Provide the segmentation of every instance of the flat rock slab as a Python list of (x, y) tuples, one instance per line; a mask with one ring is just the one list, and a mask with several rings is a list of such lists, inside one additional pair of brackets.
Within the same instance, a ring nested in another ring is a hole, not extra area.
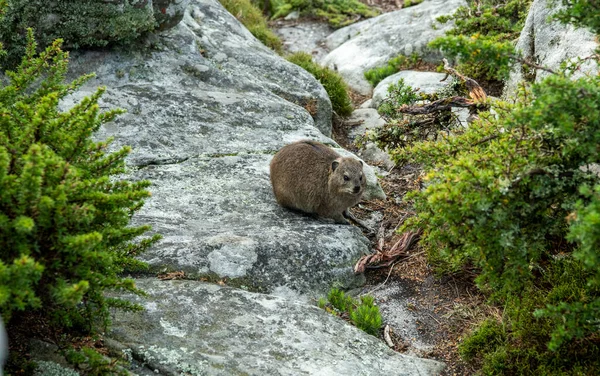
[(109, 346), (131, 354), (134, 361), (133, 372), (143, 375), (161, 374), (166, 375), (345, 375), (418, 375), (422, 376), (438, 374), (443, 368), (443, 363), (406, 356), (392, 351), (380, 340), (313, 306), (295, 303), (277, 297), (227, 288), (195, 281), (161, 281), (153, 279), (138, 280), (138, 286), (150, 294), (148, 298), (131, 298), (135, 302), (142, 304), (147, 310), (136, 313), (117, 313), (113, 320), (113, 328), (109, 336), (115, 341), (108, 341)]
[(421, 4), (389, 13), (342, 28), (330, 35), (326, 40), (327, 47), (332, 51), (322, 60), (323, 64), (338, 71), (344, 78), (350, 87), (363, 95), (370, 95), (372, 89), (370, 84), (364, 77), (364, 73), (371, 68), (383, 66), (392, 58), (401, 54), (407, 56), (417, 53), (423, 60), (436, 63), (440, 62), (441, 56), (438, 51), (432, 50), (426, 46), (429, 42), (438, 37), (443, 36), (446, 31), (453, 27), (452, 23), (440, 24), (435, 21), (439, 16), (451, 14), (460, 6), (466, 6), (466, 2), (462, 0), (425, 0)]

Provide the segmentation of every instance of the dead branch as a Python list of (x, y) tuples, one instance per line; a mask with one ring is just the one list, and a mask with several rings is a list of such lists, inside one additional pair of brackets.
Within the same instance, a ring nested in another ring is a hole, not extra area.
[(427, 114), (449, 110), (453, 107), (464, 107), (466, 108), (474, 106), (476, 104), (471, 100), (463, 97), (455, 96), (453, 97), (440, 99), (430, 103), (422, 105), (409, 106), (405, 104), (401, 106), (398, 110), (399, 112), (414, 115), (418, 115)]
[(511, 54), (510, 59), (514, 60), (520, 63), (531, 67), (537, 69), (542, 70), (548, 72), (552, 74), (556, 74), (557, 72), (549, 68), (537, 64), (530, 60), (517, 55), (512, 55)]
[(354, 268), (355, 273), (361, 273), (368, 269), (373, 269), (386, 267), (394, 263), (399, 257), (409, 257), (408, 251), (413, 244), (420, 238), (421, 230), (416, 231), (406, 231), (399, 240), (393, 245), (391, 249), (387, 251), (383, 250), (378, 250), (373, 254), (364, 256), (359, 259)]

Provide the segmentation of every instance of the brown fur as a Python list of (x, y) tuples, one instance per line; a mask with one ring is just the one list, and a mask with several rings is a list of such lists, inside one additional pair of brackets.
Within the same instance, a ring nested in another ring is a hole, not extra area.
[(281, 206), (333, 219), (339, 223), (347, 223), (343, 215), (346, 210), (359, 202), (364, 191), (366, 183), (361, 161), (348, 157), (344, 158), (325, 145), (314, 141), (305, 140), (288, 145), (277, 152), (270, 164), (270, 176), (274, 194), (278, 202)]

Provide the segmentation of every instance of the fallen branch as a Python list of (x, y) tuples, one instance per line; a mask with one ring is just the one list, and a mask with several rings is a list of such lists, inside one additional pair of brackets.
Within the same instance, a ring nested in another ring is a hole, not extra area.
[(426, 104), (409, 106), (405, 104), (398, 108), (398, 112), (414, 115), (422, 115), (451, 110), (452, 107), (456, 107), (469, 108), (469, 112), (475, 116), (482, 108), (486, 107), (487, 96), (485, 92), (476, 81), (460, 73), (450, 66), (447, 59), (443, 59), (445, 69), (447, 74), (443, 81), (450, 75), (454, 76), (464, 82), (469, 92), (469, 98), (458, 96), (440, 99)]
[(463, 97), (457, 96), (452, 97), (440, 99), (433, 102), (422, 105), (409, 106), (405, 104), (398, 108), (398, 112), (415, 115), (427, 114), (449, 110), (453, 107), (460, 107), (467, 108), (476, 105), (474, 101)]

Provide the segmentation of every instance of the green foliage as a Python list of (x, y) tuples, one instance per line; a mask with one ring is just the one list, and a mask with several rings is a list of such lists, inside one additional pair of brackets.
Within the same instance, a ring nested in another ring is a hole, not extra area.
[(484, 0), (480, 1), (468, 0), (468, 7), (460, 7), (453, 15), (439, 17), (438, 22), (445, 23), (449, 21), (454, 21), (455, 27), (446, 33), (446, 36), (435, 39), (428, 45), (432, 48), (440, 48), (448, 56), (459, 59), (461, 63), (457, 68), (461, 72), (475, 79), (498, 80), (506, 79), (509, 72), (509, 58), (515, 54), (513, 42), (518, 36), (523, 26), (531, 0)]
[(271, 3), (271, 9), (273, 13), (272, 19), (283, 17), (294, 11), (298, 11), (304, 15), (308, 15), (326, 19), (331, 26), (335, 28), (340, 28), (348, 25), (362, 18), (368, 18), (378, 15), (378, 11), (369, 7), (357, 0), (273, 0)]
[(97, 102), (105, 89), (100, 89), (65, 112), (58, 111), (59, 101), (82, 85), (90, 76), (84, 76), (68, 84), (63, 84), (68, 64), (67, 53), (61, 51), (61, 41), (56, 41), (37, 57), (33, 33), (29, 31), (26, 55), (16, 70), (6, 72), (6, 79), (0, 85), (0, 282), (0, 310), (3, 318), (8, 321), (16, 312), (35, 310), (58, 325), (89, 327), (95, 318), (108, 323), (108, 308), (139, 309), (135, 305), (123, 300), (104, 297), (105, 290), (123, 290), (140, 294), (133, 281), (119, 276), (125, 269), (140, 269), (146, 266), (134, 258), (159, 237), (139, 240), (149, 226), (129, 227), (129, 220), (150, 194), (144, 189), (150, 185), (145, 181), (133, 183), (115, 179), (125, 168), (124, 159), (131, 149), (125, 147), (113, 153), (106, 153), (111, 141), (95, 142), (90, 137), (102, 124), (110, 121), (122, 111), (116, 110), (101, 113)]
[(348, 92), (348, 87), (339, 74), (328, 68), (320, 66), (312, 61), (311, 55), (306, 53), (301, 52), (288, 56), (287, 59), (291, 62), (303, 68), (313, 75), (324, 87), (330, 98), (332, 105), (333, 111), (340, 116), (349, 116), (353, 110), (352, 104)]
[(423, 2), (423, 0), (404, 0), (403, 8), (405, 8), (417, 5)]
[(461, 63), (456, 67), (464, 74), (471, 77), (482, 78), (488, 80), (499, 80), (507, 78), (510, 72), (510, 67), (511, 57), (516, 55), (512, 42), (499, 41), (495, 38), (475, 34), (469, 37), (462, 35), (441, 37), (430, 42), (429, 47), (434, 48), (439, 48), (448, 55), (454, 58), (460, 58)]
[(370, 82), (373, 87), (377, 86), (377, 84), (387, 77), (392, 75), (402, 70), (412, 69), (421, 63), (421, 59), (418, 54), (414, 53), (409, 57), (404, 55), (400, 55), (389, 60), (385, 66), (377, 68), (372, 68), (364, 73), (365, 78)]
[(220, 3), (233, 15), (258, 39), (264, 44), (280, 54), (282, 51), (282, 43), (278, 36), (268, 27), (267, 22), (260, 9), (259, 9), (249, 0), (220, 0)]
[(360, 329), (372, 335), (377, 335), (382, 325), (382, 320), (379, 308), (375, 305), (374, 298), (368, 295), (361, 297), (359, 302), (338, 289), (334, 288), (329, 292), (326, 300), (322, 298), (319, 301), (319, 307), (327, 310), (327, 301), (334, 309), (333, 313), (348, 315), (353, 324)]
[(8, 3), (0, 28), (0, 38), (8, 52), (8, 60), (2, 62), (4, 67), (13, 67), (17, 65), (26, 48), (26, 38), (27, 28), (35, 28), (37, 41), (45, 48), (58, 38), (64, 39), (66, 48), (76, 48), (88, 46), (95, 47), (100, 47), (117, 42), (127, 43), (136, 39), (145, 32), (153, 30), (155, 26), (155, 21), (152, 7), (141, 6), (138, 2), (133, 0), (123, 1), (120, 5), (112, 2), (100, 2), (93, 0), (59, 0), (55, 1), (35, 0), (8, 0), (3, 2)]

